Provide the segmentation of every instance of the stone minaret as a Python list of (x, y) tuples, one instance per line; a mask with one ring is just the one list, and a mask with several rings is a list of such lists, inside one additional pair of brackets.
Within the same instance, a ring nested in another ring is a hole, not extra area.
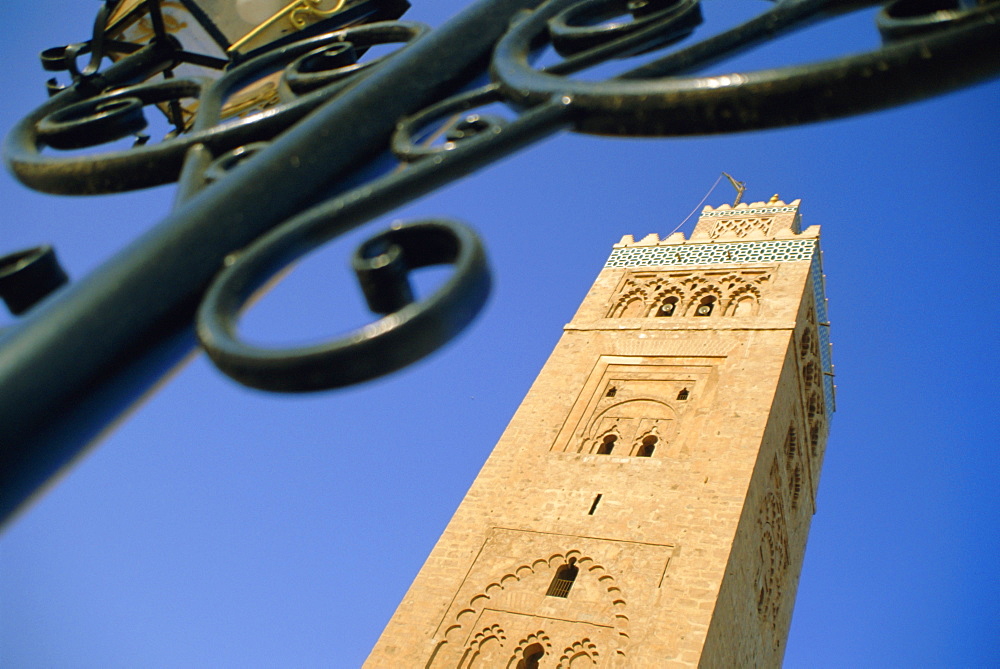
[(627, 235), (618, 244), (369, 657), (365, 667), (574, 667), (773, 667), (781, 664), (835, 396), (817, 226), (800, 231), (799, 200), (787, 204), (774, 197), (768, 202), (705, 208), (689, 241), (679, 232), (662, 241), (654, 233), (637, 242)]

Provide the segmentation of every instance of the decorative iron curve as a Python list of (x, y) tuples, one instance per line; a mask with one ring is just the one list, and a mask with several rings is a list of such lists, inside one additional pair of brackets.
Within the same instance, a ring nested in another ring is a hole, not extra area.
[[(12, 445), (0, 461), (0, 518), (8, 515), (195, 345), (194, 331), (218, 368), (244, 384), (275, 391), (308, 391), (347, 385), (385, 374), (435, 350), (471, 321), (484, 302), (489, 284), (485, 255), (473, 231), (455, 222), (433, 221), (394, 228), (367, 241), (353, 259), (369, 304), (383, 318), (343, 340), (308, 348), (272, 350), (253, 347), (236, 336), (237, 316), (254, 292), (285, 267), (330, 240), (455, 179), (560, 130), (626, 136), (662, 136), (732, 132), (825, 120), (897, 105), (971, 84), (1000, 73), (1000, 0), (974, 3), (854, 0), (778, 0), (759, 16), (728, 31), (667, 53), (612, 79), (594, 83), (570, 76), (612, 59), (661, 50), (694, 33), (701, 20), (699, 0), (482, 0), (438, 29), (394, 20), (348, 26), (279, 46), (237, 64), (183, 52), (164, 31), (158, 0), (146, 0), (157, 34), (148, 45), (124, 44), (102, 37), (110, 1), (101, 9), (91, 42), (43, 53), (48, 69), (68, 69), (75, 80), (22, 120), (6, 138), (5, 159), (22, 183), (41, 191), (68, 194), (110, 193), (178, 181), (177, 204), (168, 218), (105, 267), (42, 304), (0, 339), (0, 420)], [(858, 8), (884, 5), (877, 19), (884, 44), (873, 51), (809, 65), (715, 77), (694, 75), (700, 68), (779, 36)], [(274, 106), (225, 118), (223, 108), (236, 92), (267, 74), (281, 73)], [(440, 263), (456, 265), (454, 277), (430, 298), (413, 303), (406, 276), (410, 269)], [(176, 130), (158, 144), (145, 143), (143, 107), (165, 108)], [(174, 78), (171, 71), (182, 62), (229, 69), (216, 81)], [(60, 156), (55, 150), (89, 148), (135, 134), (141, 138), (132, 149)], [(60, 343), (69, 336), (96, 342), (84, 358), (66, 353)], [(391, 55), (359, 64), (356, 55), (384, 43), (400, 45)], [(517, 111), (512, 121), (474, 111), (501, 102)], [(532, 57), (550, 45), (563, 59), (536, 69)], [(179, 109), (183, 98), (199, 102), (193, 121), (185, 121)], [(109, 49), (125, 55), (102, 73), (96, 67)], [(80, 71), (75, 57), (91, 52), (90, 63)]]

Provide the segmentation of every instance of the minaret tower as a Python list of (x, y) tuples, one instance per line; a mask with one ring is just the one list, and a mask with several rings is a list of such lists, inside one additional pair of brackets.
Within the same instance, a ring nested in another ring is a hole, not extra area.
[(800, 231), (799, 199), (787, 204), (774, 197), (772, 201), (704, 209), (692, 236), (622, 238), (371, 653), (365, 667), (517, 667), (773, 667), (781, 664), (835, 396), (817, 226)]

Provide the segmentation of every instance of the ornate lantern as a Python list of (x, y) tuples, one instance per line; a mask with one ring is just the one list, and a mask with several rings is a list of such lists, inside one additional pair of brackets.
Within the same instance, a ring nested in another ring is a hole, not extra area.
[[(42, 53), (42, 65), (49, 71), (68, 71), (75, 80), (94, 76), (104, 57), (116, 63), (155, 41), (171, 40), (175, 50), (173, 54), (176, 64), (167, 71), (166, 77), (189, 76), (216, 78), (225, 67), (290, 42), (351, 25), (398, 19), (410, 6), (406, 0), (221, 0), (105, 0), (96, 20), (92, 39), (87, 42), (49, 49)], [(260, 106), (260, 96), (248, 91), (249, 104), (238, 104), (227, 113), (239, 113)], [(181, 107), (185, 125), (193, 115), (196, 106), (188, 104)], [(77, 64), (78, 56), (90, 53), (90, 63), (81, 69)], [(50, 92), (54, 94), (63, 88), (54, 79), (49, 82)]]
[[(262, 49), (271, 48), (280, 43), (354, 23), (396, 19), (408, 9), (409, 3), (403, 0), (240, 0), (166, 0), (158, 4), (165, 31), (178, 39), (185, 51), (203, 54), (228, 60), (237, 60)], [(146, 43), (155, 35), (157, 18), (148, 0), (119, 0), (109, 15), (105, 31), (108, 37), (133, 43)]]

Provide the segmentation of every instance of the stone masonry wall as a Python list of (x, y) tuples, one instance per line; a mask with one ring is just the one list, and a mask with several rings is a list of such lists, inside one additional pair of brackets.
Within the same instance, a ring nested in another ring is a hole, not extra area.
[[(371, 653), (365, 667), (516, 667), (534, 657), (540, 667), (688, 667), (779, 666), (814, 501), (827, 425), (810, 260), (604, 268)], [(774, 235), (816, 240), (816, 228), (798, 234), (797, 206), (772, 201), (769, 224), (726, 222), (722, 234), (699, 222), (699, 237), (712, 240)], [(567, 596), (553, 596), (554, 578), (576, 570)]]

